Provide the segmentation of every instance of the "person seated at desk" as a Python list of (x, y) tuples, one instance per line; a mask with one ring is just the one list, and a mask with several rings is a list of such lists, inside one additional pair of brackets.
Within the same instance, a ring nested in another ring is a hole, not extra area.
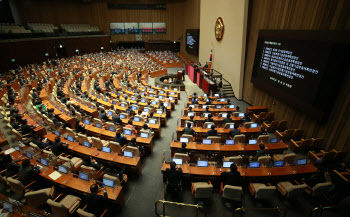
[(82, 93), (81, 98), (85, 98), (83, 99), (88, 98), (88, 94), (86, 90), (84, 93), (83, 91), (83, 95)]
[(211, 125), (211, 130), (208, 131), (205, 135), (206, 137), (211, 136), (217, 136), (217, 130), (215, 130), (215, 125)]
[(239, 125), (240, 124), (235, 123), (234, 126), (234, 128), (229, 131), (229, 134), (231, 138), (235, 138), (233, 137), (240, 134), (240, 130), (238, 129)]
[(112, 117), (112, 122), (115, 124), (122, 124), (122, 121), (120, 117), (119, 112), (116, 112)]
[(130, 119), (128, 120), (128, 124), (124, 126), (127, 128), (128, 128), (132, 129), (135, 134), (137, 133), (137, 131), (133, 125), (132, 126), (133, 121), (134, 120)]
[(100, 170), (102, 166), (102, 165), (98, 163), (95, 159), (91, 159), (93, 158), (86, 156), (88, 157), (84, 157), (83, 165), (90, 167), (92, 167), (96, 169), (96, 170)]
[(312, 189), (316, 184), (321, 183), (327, 182), (331, 182), (331, 178), (329, 173), (327, 172), (326, 171), (324, 167), (319, 167), (316, 172), (316, 173), (311, 176), (306, 182)]
[(170, 105), (170, 101), (171, 101), (169, 97), (169, 93), (167, 91), (166, 98), (164, 100), (165, 103), (169, 103)]
[(258, 135), (268, 135), (268, 133), (264, 127), (261, 127), (261, 130)]
[(21, 131), (21, 128), (20, 123), (19, 125), (16, 121), (16, 118), (12, 117), (10, 119), (10, 125), (15, 129), (18, 131)]
[(268, 154), (266, 150), (265, 151), (265, 146), (264, 144), (260, 144), (259, 146), (260, 150), (258, 151), (257, 152), (253, 158), (252, 159), (252, 160), (257, 161), (259, 157), (264, 156)]
[(186, 143), (182, 143), (181, 145), (181, 149), (179, 149), (176, 153), (188, 154), (188, 150), (186, 150), (187, 144)]
[(118, 168), (118, 164), (116, 162), (112, 162), (106, 167), (105, 172), (107, 174), (113, 176), (118, 177), (121, 182), (123, 180), (126, 169), (126, 168), (124, 165), (120, 170), (116, 169)]
[(35, 134), (34, 129), (37, 127), (30, 125), (27, 124), (27, 120), (25, 118), (23, 121), (22, 119), (21, 131), (22, 133), (20, 134), (24, 135), (28, 134), (32, 135)]
[(227, 114), (226, 118), (223, 119), (224, 124), (231, 123), (232, 123), (232, 119), (230, 114)]
[(236, 112), (240, 112), (240, 106), (236, 106)]
[(195, 133), (195, 132), (191, 127), (191, 123), (186, 123), (186, 126), (182, 131), (183, 134), (188, 134), (193, 136)]
[(68, 101), (66, 97), (64, 96), (61, 97), (60, 95), (58, 98), (63, 104), (66, 104), (67, 102)]
[(188, 121), (193, 123), (194, 124), (195, 123), (194, 118), (194, 117), (195, 116), (191, 115), (189, 120)]
[(103, 188), (103, 196), (97, 194), (99, 191), (97, 184), (92, 184), (90, 187), (90, 191), (91, 193), (86, 195), (85, 198), (86, 204), (87, 202), (87, 207), (85, 211), (86, 211), (95, 215), (96, 216), (101, 216), (101, 215), (104, 211), (106, 207), (106, 203), (108, 198), (108, 195), (106, 191), (106, 187)]
[(145, 148), (142, 146), (137, 145), (136, 142), (136, 138), (135, 137), (131, 139), (131, 140), (128, 144), (128, 146), (135, 147), (139, 149), (140, 153), (140, 155), (143, 155)]
[(38, 112), (42, 114), (43, 115), (47, 115), (48, 113), (46, 111), (46, 106), (44, 105), (38, 105), (36, 106), (38, 111)]
[(208, 116), (206, 120), (205, 118), (205, 122), (214, 122), (213, 117), (212, 119), (212, 114), (208, 114)]
[(126, 110), (126, 113), (132, 114), (135, 112), (132, 110), (132, 106), (130, 104)]
[(127, 142), (127, 138), (123, 136), (122, 137), (120, 132), (117, 132), (115, 138), (115, 142), (119, 143), (121, 146), (122, 148)]
[(80, 133), (85, 134), (86, 132), (86, 130), (84, 124), (82, 125), (80, 125), (80, 122), (78, 118), (76, 116), (75, 119), (75, 129), (76, 133)]
[(104, 109), (102, 109), (100, 110), (99, 119), (104, 121), (108, 121), (109, 119), (107, 115), (108, 114), (106, 114)]
[[(206, 105), (211, 105), (211, 98), (209, 97), (206, 102)], [(207, 106), (207, 108), (208, 108), (208, 107)]]
[(141, 130), (143, 131), (147, 131), (149, 135), (153, 135), (154, 133), (150, 128), (149, 130), (148, 124), (144, 124), (142, 129)]
[(40, 136), (35, 134), (33, 139), (32, 142), (32, 143), (36, 145), (41, 149), (43, 149), (47, 147), (48, 145), (49, 147), (49, 142), (46, 142), (47, 140), (48, 139), (44, 139), (43, 142), (40, 137)]
[(167, 182), (167, 184), (166, 189), (167, 193), (174, 193), (178, 191), (181, 183), (181, 176), (183, 173), (181, 167), (176, 168), (176, 164), (175, 162), (171, 162), (170, 164), (170, 168), (167, 168), (165, 171), (165, 180), (163, 181)]
[(238, 186), (242, 185), (241, 184), (241, 175), (239, 171), (237, 171), (237, 167), (233, 162), (230, 166), (230, 169), (226, 171), (221, 173), (221, 179), (223, 183), (223, 187), (225, 187), (225, 185)]
[(229, 98), (227, 101), (227, 105), (231, 105), (231, 102)]
[(56, 136), (55, 139), (56, 140), (52, 143), (51, 148), (52, 152), (57, 156), (61, 155), (63, 153), (67, 152), (68, 148), (69, 145), (61, 142), (61, 140), (59, 136)]
[(36, 167), (33, 167), (30, 163), (30, 159), (24, 159), (21, 166), (19, 169), (18, 176), (18, 180), (25, 186), (36, 180), (38, 174), (40, 173), (40, 169)]
[(49, 112), (48, 117), (52, 122), (53, 120), (53, 123), (57, 126), (59, 127), (63, 124), (55, 117), (54, 113), (50, 113)]
[(245, 115), (242, 119), (241, 117), (241, 121), (244, 123), (245, 122), (251, 122), (251, 120), (246, 112)]
[(194, 104), (192, 105), (198, 104), (198, 98), (192, 97), (191, 103)]

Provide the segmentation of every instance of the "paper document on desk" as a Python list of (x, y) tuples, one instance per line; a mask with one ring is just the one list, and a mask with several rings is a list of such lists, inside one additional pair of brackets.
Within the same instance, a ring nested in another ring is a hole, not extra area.
[(11, 148), (5, 151), (5, 155), (9, 154), (17, 150), (13, 149), (15, 148)]
[(56, 180), (62, 176), (61, 174), (56, 171), (52, 172), (49, 176), (51, 179)]

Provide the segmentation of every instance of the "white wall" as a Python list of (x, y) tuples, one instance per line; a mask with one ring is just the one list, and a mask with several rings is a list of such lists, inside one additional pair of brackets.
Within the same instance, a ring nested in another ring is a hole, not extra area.
[[(235, 95), (238, 99), (242, 99), (243, 76), (244, 70), (246, 35), (248, 8), (248, 0), (201, 0), (200, 25), (200, 36), (199, 59), (203, 66), (209, 60), (210, 50), (212, 45), (213, 53), (213, 57), (212, 68), (222, 73), (224, 78), (231, 83)], [(225, 27), (223, 39), (219, 42), (216, 40), (214, 32), (215, 23), (218, 17), (222, 17)]]

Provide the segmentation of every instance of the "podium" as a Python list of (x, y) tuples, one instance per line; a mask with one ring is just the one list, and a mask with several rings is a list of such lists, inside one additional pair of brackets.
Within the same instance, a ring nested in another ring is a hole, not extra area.
[(182, 70), (178, 70), (177, 73), (177, 80), (182, 80)]

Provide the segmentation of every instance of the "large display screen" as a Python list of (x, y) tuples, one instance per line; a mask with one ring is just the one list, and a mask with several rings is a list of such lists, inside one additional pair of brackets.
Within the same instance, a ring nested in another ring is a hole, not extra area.
[(157, 22), (153, 23), (150, 23), (127, 22), (123, 23), (110, 23), (110, 32), (112, 35), (119, 34), (166, 34), (166, 23)]
[(257, 46), (251, 82), (266, 91), (270, 94), (279, 98), (301, 110), (307, 113), (312, 117), (319, 120), (323, 119), (326, 112), (330, 112), (330, 98), (334, 99), (337, 91), (346, 72), (346, 56), (350, 56), (346, 53), (346, 47), (349, 48), (349, 44), (335, 39), (344, 37), (341, 35), (329, 32), (325, 33), (306, 31), (264, 31), (260, 31)]
[(198, 55), (199, 49), (199, 29), (187, 29), (186, 32), (186, 51), (191, 54)]

